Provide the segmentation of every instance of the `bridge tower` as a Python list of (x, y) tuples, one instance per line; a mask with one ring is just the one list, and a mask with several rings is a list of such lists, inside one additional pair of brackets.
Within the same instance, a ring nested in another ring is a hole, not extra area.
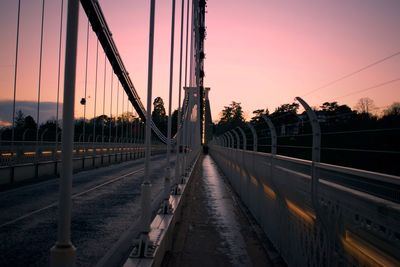
[(206, 146), (210, 140), (211, 142), (212, 136), (212, 122), (211, 111), (210, 107), (209, 94), (210, 89), (211, 88), (207, 87), (204, 89), (203, 104), (204, 102), (203, 109), (203, 116), (202, 120), (203, 122), (202, 127), (203, 125), (202, 134), (202, 143)]

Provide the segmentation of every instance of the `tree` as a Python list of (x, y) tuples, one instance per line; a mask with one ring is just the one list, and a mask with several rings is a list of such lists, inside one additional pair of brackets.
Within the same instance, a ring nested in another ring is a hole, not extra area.
[(384, 109), (384, 116), (400, 116), (400, 102), (395, 102), (389, 106), (385, 111)]
[(171, 117), (172, 122), (171, 120), (172, 127), (171, 130), (171, 135), (173, 136), (175, 135), (177, 131), (178, 117), (178, 109), (175, 109), (172, 114)]
[(155, 117), (162, 117), (160, 118), (166, 117), (166, 113), (163, 100), (161, 97), (157, 97), (154, 99), (153, 106), (154, 107), (153, 109), (152, 116)]
[(376, 110), (376, 107), (373, 100), (367, 97), (364, 97), (359, 99), (355, 107), (355, 108), (359, 113), (363, 113), (370, 114)]
[(24, 126), (25, 121), (25, 117), (22, 111), (20, 110), (19, 109), (16, 113), (16, 116), (14, 122), (15, 120), (15, 128), (20, 129), (22, 129)]
[(24, 127), (25, 129), (36, 130), (37, 126), (36, 122), (35, 121), (32, 116), (28, 115), (29, 116), (25, 117), (24, 123)]
[(224, 106), (224, 108), (221, 112), (221, 118), (219, 123), (240, 123), (244, 122), (243, 111), (241, 105), (241, 103), (233, 101), (232, 101), (230, 105), (228, 106)]
[(330, 113), (334, 112), (340, 107), (336, 101), (334, 102), (324, 102), (320, 107), (321, 111), (323, 112)]
[(275, 110), (271, 115), (275, 114), (275, 116), (281, 114), (288, 113), (297, 114), (297, 112), (299, 108), (299, 104), (294, 102), (290, 104), (283, 104), (275, 109)]
[(268, 116), (269, 115), (269, 111), (267, 107), (266, 109), (260, 109), (254, 110), (252, 113), (255, 115), (251, 118), (251, 122), (257, 124), (263, 121), (262, 118), (263, 114), (264, 115)]
[(387, 128), (395, 128), (399, 127), (400, 123), (400, 103), (398, 102), (396, 102), (391, 105), (385, 110), (384, 111), (384, 116), (381, 118), (380, 123), (382, 127)]
[(241, 103), (233, 101), (232, 101), (230, 105), (224, 107), (220, 114), (220, 120), (217, 125), (215, 129), (215, 133), (218, 134), (222, 133), (230, 129), (234, 128), (243, 124), (245, 120), (243, 115), (243, 111), (241, 105)]
[(168, 116), (167, 118), (163, 100), (161, 97), (156, 97), (154, 100), (153, 104), (152, 119), (155, 124), (160, 130), (162, 133), (166, 135), (167, 133), (167, 122)]

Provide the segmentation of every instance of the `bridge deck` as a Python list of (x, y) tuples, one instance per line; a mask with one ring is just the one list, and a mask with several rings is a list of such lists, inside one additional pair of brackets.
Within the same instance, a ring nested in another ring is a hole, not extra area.
[[(75, 174), (73, 184), (72, 240), (77, 248), (77, 266), (94, 266), (117, 241), (123, 233), (127, 232), (135, 223), (140, 216), (140, 185), (143, 178), (143, 160), (137, 160), (83, 172)], [(59, 178), (46, 181), (6, 191), (0, 193), (0, 247), (0, 266), (49, 266), (50, 249), (56, 240), (57, 226), (56, 222), (58, 209), (57, 207), (58, 187)], [(153, 179), (153, 204), (158, 203), (158, 199), (161, 194), (163, 185), (163, 176), (159, 174), (164, 172), (165, 161), (164, 156), (154, 156), (152, 161)]]
[(206, 155), (202, 160), (202, 168), (199, 169), (188, 189), (188, 197), (182, 211), (182, 221), (176, 226), (172, 250), (166, 256), (163, 263), (164, 266), (277, 266), (271, 262), (270, 257), (255, 231), (254, 226), (249, 220), (248, 214), (241, 208), (239, 203), (215, 163), (210, 156)]

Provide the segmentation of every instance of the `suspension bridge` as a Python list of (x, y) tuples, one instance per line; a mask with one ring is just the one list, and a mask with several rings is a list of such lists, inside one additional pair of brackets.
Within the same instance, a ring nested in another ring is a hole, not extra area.
[[(147, 96), (146, 101), (142, 100), (126, 67), (99, 1), (95, 0), (59, 0), (59, 16), (50, 16), (45, 13), (47, 1), (42, 0), (36, 118), (23, 117), (18, 111), (17, 94), (25, 89), (18, 86), (20, 71), (21, 11), (27, 3), (17, 0), (15, 56), (12, 74), (13, 88), (11, 123), (0, 131), (0, 237), (0, 266), (306, 266), (400, 266), (400, 180), (398, 147), (374, 147), (374, 133), (389, 132), (390, 141), (398, 138), (399, 128), (363, 129), (348, 131), (326, 131), (332, 121), (342, 121), (351, 116), (351, 111), (328, 117), (309, 106), (305, 97), (295, 97), (295, 103), (305, 111), (300, 115), (287, 112), (277, 116), (261, 114), (256, 121), (228, 124), (222, 132), (213, 132), (209, 94), (205, 81), (206, 0), (172, 1), (167, 123), (166, 133), (160, 128), (152, 114), (155, 16), (155, 0), (150, 0)], [(54, 122), (41, 124), (45, 102), (41, 101), (41, 89), (43, 85), (42, 62), (46, 52), (43, 40), (47, 23), (57, 25), (57, 63), (54, 68), (56, 100)], [(354, 144), (361, 134), (366, 134), (372, 144), (367, 149), (339, 147), (328, 137), (350, 135)], [(173, 128), (172, 97), (174, 92), (175, 48), (179, 51), (176, 124)], [(84, 96), (80, 97), (76, 92), (78, 69), (83, 73)], [(84, 14), (85, 31), (83, 40), (78, 40), (79, 12)], [(326, 85), (330, 85), (400, 54), (397, 53)], [(85, 46), (83, 65), (79, 65), (77, 59), (79, 41)], [(84, 109), (78, 120), (76, 103)], [(337, 151), (334, 157), (329, 151)], [(360, 162), (351, 159), (361, 157)], [(175, 45), (176, 35), (180, 42)]]

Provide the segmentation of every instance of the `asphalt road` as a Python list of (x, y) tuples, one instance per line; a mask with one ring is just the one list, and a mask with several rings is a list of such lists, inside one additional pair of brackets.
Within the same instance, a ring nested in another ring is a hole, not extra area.
[[(73, 186), (72, 236), (71, 241), (77, 249), (77, 266), (94, 266), (105, 254), (128, 228), (139, 218), (140, 186), (144, 174), (143, 167), (143, 160), (136, 160), (93, 170), (81, 172), (74, 175)], [(57, 208), (59, 179), (54, 179), (0, 193), (0, 266), (49, 266), (50, 249), (56, 241), (58, 208)], [(164, 155), (154, 156), (151, 164), (153, 185), (152, 192), (153, 199), (158, 198), (162, 191), (165, 161)]]

